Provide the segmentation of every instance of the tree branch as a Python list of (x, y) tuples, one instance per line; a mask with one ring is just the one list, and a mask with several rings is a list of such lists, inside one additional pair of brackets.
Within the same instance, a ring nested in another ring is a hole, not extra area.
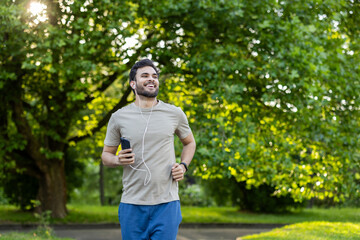
[(120, 108), (124, 106), (129, 103), (128, 102), (127, 99), (130, 94), (132, 91), (132, 90), (129, 86), (124, 93), (120, 101), (114, 106), (112, 110), (108, 112), (102, 120), (98, 123), (97, 127), (93, 128), (89, 134), (81, 136), (76, 136), (69, 139), (67, 140), (70, 141), (78, 142), (91, 136), (101, 129), (102, 127), (106, 125), (110, 118), (112, 114), (113, 113)]
[[(15, 101), (17, 100), (14, 100), (9, 103), (12, 105), (13, 111), (13, 120), (16, 126), (19, 133), (25, 138), (27, 142), (26, 146), (26, 150), (30, 157), (37, 162), (40, 161), (42, 160), (44, 156), (40, 153), (40, 144), (37, 139), (36, 139), (32, 133), (31, 128), (27, 121), (23, 115), (24, 110), (23, 107), (22, 102), (21, 100)], [(39, 162), (38, 166), (43, 165)]]
[[(117, 73), (116, 71), (115, 73), (107, 77), (109, 78), (103, 82), (99, 88), (95, 90), (95, 92), (98, 91), (102, 92), (106, 90), (117, 78), (119, 75), (118, 71)], [(87, 96), (85, 100), (86, 103), (92, 102), (91, 101), (95, 98), (91, 96)]]
[(35, 163), (35, 161), (30, 161), (28, 160), (32, 158), (26, 153), (28, 152), (20, 150), (15, 150), (9, 154), (10, 159), (12, 159), (14, 160), (16, 164), (16, 169), (15, 167), (14, 171), (17, 169), (24, 169), (26, 174), (30, 176), (32, 176), (38, 179), (40, 179), (42, 175), (42, 173), (38, 167)]

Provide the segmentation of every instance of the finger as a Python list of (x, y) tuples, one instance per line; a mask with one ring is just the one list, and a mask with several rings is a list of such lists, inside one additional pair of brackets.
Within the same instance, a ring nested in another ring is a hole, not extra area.
[(184, 176), (183, 173), (184, 172), (174, 172), (173, 175), (174, 178), (180, 178)]
[(183, 177), (183, 173), (173, 173), (173, 177), (177, 178), (182, 177)]
[(182, 174), (181, 172), (177, 171), (172, 171), (172, 175), (174, 176), (178, 176)]
[(177, 176), (182, 175), (181, 172), (172, 172), (173, 177), (174, 176)]
[(129, 161), (133, 161), (135, 159), (134, 156), (122, 156), (120, 159), (120, 160), (125, 162)]
[(178, 167), (180, 165), (178, 163), (174, 163), (172, 167), (172, 170)]
[(173, 173), (184, 173), (183, 169), (179, 164), (179, 166), (173, 169), (172, 170)]
[(131, 158), (127, 159), (129, 158), (125, 158), (121, 160), (120, 163), (122, 165), (129, 165), (134, 163), (134, 158)]
[(130, 149), (122, 149), (119, 153), (125, 154), (123, 153), (128, 153), (132, 152), (132, 151), (131, 147)]
[(175, 177), (174, 180), (178, 182), (179, 181), (183, 179), (183, 176), (178, 176), (180, 177)]
[(120, 155), (118, 156), (119, 162), (121, 165), (125, 165), (134, 163), (135, 159), (134, 154), (123, 154), (125, 155)]
[(121, 154), (121, 157), (126, 158), (134, 157), (136, 155), (133, 153), (124, 153), (126, 154)]
[(120, 154), (118, 155), (119, 159), (132, 158), (136, 155), (133, 153), (127, 153), (125, 154)]

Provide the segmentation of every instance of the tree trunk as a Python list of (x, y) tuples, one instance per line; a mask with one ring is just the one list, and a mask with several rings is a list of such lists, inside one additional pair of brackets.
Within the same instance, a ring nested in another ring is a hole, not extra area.
[(100, 181), (99, 187), (100, 185), (100, 200), (101, 206), (104, 206), (105, 204), (104, 186), (104, 173), (103, 164), (104, 163), (100, 162), (99, 173), (100, 177), (99, 181)]
[(39, 182), (39, 186), (38, 199), (41, 203), (41, 205), (37, 207), (37, 211), (42, 212), (50, 210), (52, 218), (63, 218), (67, 215), (66, 202), (67, 193), (66, 184), (64, 165), (64, 160), (58, 160), (52, 159), (47, 162), (46, 170), (43, 174)]

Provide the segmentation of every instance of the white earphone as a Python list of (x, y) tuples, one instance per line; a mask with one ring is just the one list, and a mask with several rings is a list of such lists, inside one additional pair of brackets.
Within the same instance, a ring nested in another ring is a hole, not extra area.
[[(142, 171), (146, 172), (146, 176), (144, 180), (144, 186), (145, 186), (150, 182), (151, 178), (151, 172), (144, 159), (145, 138), (146, 132), (147, 134), (148, 127), (153, 110), (153, 108), (155, 104), (152, 105), (150, 113), (148, 119), (145, 118), (141, 110), (141, 100), (139, 97), (139, 110), (142, 117), (146, 122), (146, 124), (142, 140), (142, 153), (141, 157), (142, 161), (135, 167), (134, 168), (131, 164), (130, 166), (133, 170)], [(137, 168), (143, 163), (146, 168), (146, 170)], [(136, 88), (136, 84), (132, 84), (131, 86), (134, 90), (137, 96)], [(154, 104), (156, 101), (156, 97), (154, 100)]]

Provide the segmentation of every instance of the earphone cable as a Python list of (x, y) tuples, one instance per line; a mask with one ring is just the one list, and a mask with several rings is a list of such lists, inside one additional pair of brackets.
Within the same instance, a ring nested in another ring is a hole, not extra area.
[[(142, 117), (145, 121), (146, 122), (146, 126), (144, 132), (142, 140), (142, 152), (141, 157), (142, 161), (135, 167), (134, 168), (131, 164), (130, 167), (135, 170), (146, 172), (146, 175), (144, 181), (144, 186), (145, 186), (150, 182), (151, 178), (151, 172), (145, 161), (144, 156), (145, 142), (145, 138), (148, 128), (151, 116), (153, 111), (154, 104), (156, 101), (156, 97), (150, 111), (150, 113), (148, 119), (145, 118), (141, 110), (141, 101), (139, 97), (139, 110)], [(146, 168), (146, 170), (142, 169), (139, 169), (139, 166), (143, 163)], [(136, 92), (136, 89), (135, 90)]]

